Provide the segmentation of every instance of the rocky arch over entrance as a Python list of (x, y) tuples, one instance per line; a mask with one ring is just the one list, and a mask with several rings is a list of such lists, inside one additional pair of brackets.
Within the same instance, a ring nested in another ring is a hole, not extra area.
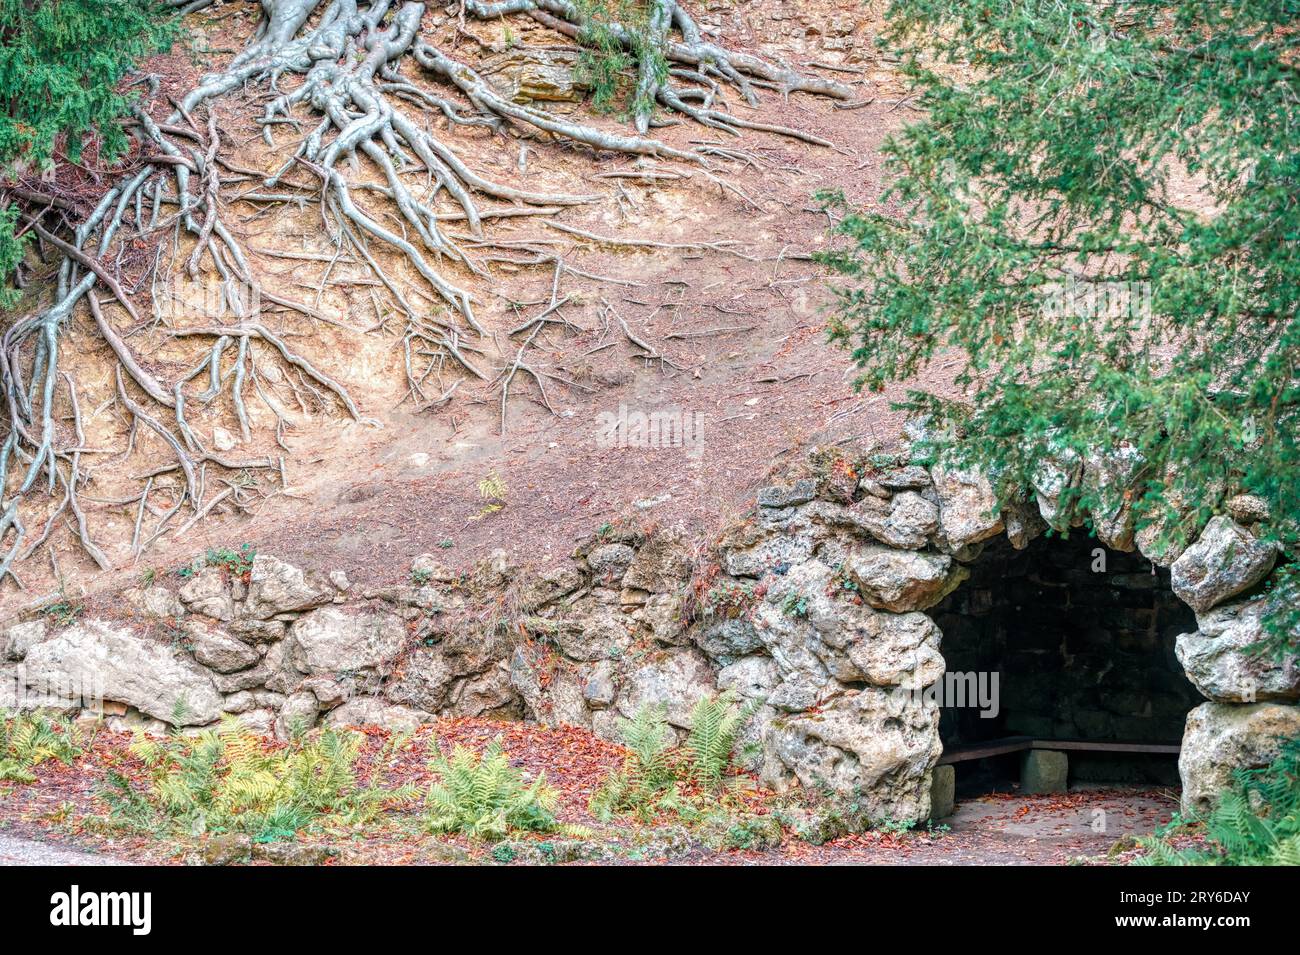
[[(1131, 514), (1061, 514), (1058, 504), (1068, 481), (1114, 479), (1083, 468), (1047, 481), (1020, 505), (998, 511), (989, 481), (975, 473), (905, 464), (874, 468), (839, 457), (801, 481), (763, 490), (754, 520), (724, 544), (722, 566), (730, 575), (760, 580), (761, 599), (747, 621), (716, 624), (708, 634), (753, 631), (774, 668), (765, 706), (763, 778), (773, 786), (823, 787), (852, 795), (871, 817), (918, 820), (929, 816), (931, 776), (944, 748), (942, 678), (948, 643), (961, 664), (1010, 665), (1000, 698), (1020, 723), (1005, 728), (1041, 738), (1182, 738), (1179, 765), (1185, 809), (1205, 808), (1236, 767), (1265, 765), (1276, 753), (1277, 738), (1300, 734), (1300, 675), (1294, 661), (1280, 662), (1246, 651), (1263, 636), (1260, 624), (1267, 579), (1280, 557), (1258, 533), (1269, 516), (1256, 498), (1233, 497), (1182, 553), (1155, 553), (1153, 535), (1134, 533)], [(986, 628), (989, 612), (1010, 605), (1022, 617), (1011, 626), (1039, 646), (1002, 648), (962, 662), (963, 630)], [(754, 661), (720, 659), (719, 685), (735, 685), (733, 667), (757, 672)], [(1045, 585), (1063, 587), (1074, 607), (1043, 607)], [(1105, 561), (1100, 574), (1088, 563), (1096, 557)], [(1055, 524), (1055, 540), (1041, 540)]]

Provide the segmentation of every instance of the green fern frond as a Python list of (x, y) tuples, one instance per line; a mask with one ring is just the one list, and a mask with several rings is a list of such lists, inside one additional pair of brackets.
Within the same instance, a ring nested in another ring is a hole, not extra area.
[(32, 769), (49, 760), (56, 760), (70, 765), (83, 751), (82, 735), (75, 725), (65, 718), (50, 718), (40, 714), (15, 714), (9, 717), (0, 712), (0, 779), (27, 784), (37, 781)]
[(1175, 851), (1166, 841), (1182, 829), (1177, 825), (1161, 836), (1143, 842), (1144, 856), (1134, 864), (1175, 865), (1300, 865), (1300, 738), (1282, 741), (1278, 757), (1266, 767), (1235, 772), (1231, 786), (1220, 795), (1212, 811), (1204, 818), (1205, 836), (1211, 847), (1205, 850)]
[(693, 778), (702, 785), (713, 786), (719, 785), (730, 764), (738, 735), (753, 714), (755, 706), (752, 702), (742, 707), (738, 705), (738, 697), (732, 690), (718, 695), (705, 695), (697, 702), (692, 712), (692, 728), (686, 742), (686, 749), (690, 758)]
[(429, 767), (435, 778), (426, 795), (426, 823), (431, 832), (458, 833), (489, 841), (499, 840), (516, 830), (551, 832), (558, 827), (552, 811), (559, 795), (546, 783), (544, 773), (527, 785), (520, 772), (511, 766), (498, 738), (492, 741), (480, 755), (459, 745), (448, 759), (439, 754), (430, 759)]

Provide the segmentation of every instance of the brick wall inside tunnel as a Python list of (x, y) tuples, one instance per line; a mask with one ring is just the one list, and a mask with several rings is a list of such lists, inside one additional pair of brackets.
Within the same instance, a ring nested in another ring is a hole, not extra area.
[[(1108, 550), (1084, 533), (1074, 533), (1070, 538), (1042, 537), (1020, 552), (1001, 539), (991, 542), (971, 567), (971, 578), (929, 613), (942, 630), (942, 650), (949, 673), (997, 674), (997, 716), (980, 716), (989, 709), (944, 700), (939, 731), (946, 749), (1004, 736), (1173, 743), (1182, 737), (1187, 712), (1202, 701), (1174, 655), (1175, 637), (1196, 629), (1195, 615), (1170, 591), (1168, 573), (1136, 554)], [(1177, 781), (1174, 758), (1080, 755), (1070, 761), (1075, 779)]]

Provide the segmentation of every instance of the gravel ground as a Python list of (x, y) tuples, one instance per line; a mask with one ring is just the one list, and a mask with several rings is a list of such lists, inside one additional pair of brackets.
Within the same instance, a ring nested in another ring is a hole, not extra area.
[(0, 834), (0, 866), (31, 866), (42, 865), (97, 866), (130, 865), (134, 863), (108, 856), (67, 849), (45, 843)]

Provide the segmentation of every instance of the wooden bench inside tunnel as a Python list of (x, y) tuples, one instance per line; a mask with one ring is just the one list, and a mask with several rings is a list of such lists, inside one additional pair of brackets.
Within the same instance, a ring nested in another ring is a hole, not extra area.
[(1063, 739), (1042, 739), (1025, 736), (1013, 736), (945, 749), (933, 772), (931, 792), (931, 819), (940, 819), (952, 813), (955, 800), (956, 764), (1013, 753), (1021, 753), (1021, 792), (1029, 794), (1063, 792), (1067, 788), (1069, 752), (1119, 753), (1177, 755), (1181, 750), (1181, 743), (1157, 743), (1099, 740)]

